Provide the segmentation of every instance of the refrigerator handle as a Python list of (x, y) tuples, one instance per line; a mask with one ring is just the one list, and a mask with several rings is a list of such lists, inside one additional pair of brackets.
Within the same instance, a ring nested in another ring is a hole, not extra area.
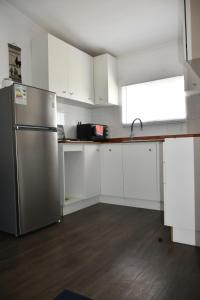
[(14, 129), (17, 130), (27, 130), (31, 131), (29, 130), (34, 131), (46, 131), (57, 132), (57, 128), (55, 127), (47, 127), (39, 126), (23, 125), (14, 125)]

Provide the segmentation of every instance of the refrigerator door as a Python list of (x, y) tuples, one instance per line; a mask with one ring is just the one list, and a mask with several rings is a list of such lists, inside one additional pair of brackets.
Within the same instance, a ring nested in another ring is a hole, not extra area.
[(58, 184), (58, 156), (57, 133), (49, 131), (44, 131), (16, 130), (16, 144), (18, 192), (19, 224), (20, 234), (22, 234), (41, 228), (49, 224), (56, 222), (60, 219), (60, 208)]
[(15, 125), (27, 125), (47, 127), (57, 127), (56, 99), (56, 94), (52, 92), (18, 84), (14, 84), (14, 105)]

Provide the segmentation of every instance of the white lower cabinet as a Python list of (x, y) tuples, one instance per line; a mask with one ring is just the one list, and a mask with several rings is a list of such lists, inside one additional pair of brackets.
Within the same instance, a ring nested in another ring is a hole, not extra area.
[(84, 176), (83, 180), (85, 185), (85, 197), (88, 198), (99, 196), (100, 192), (100, 155), (99, 145), (85, 145), (84, 148)]
[(135, 143), (123, 145), (123, 160), (124, 182), (124, 195), (126, 198), (130, 198), (148, 200), (158, 201), (159, 199), (158, 175), (157, 168), (157, 144), (148, 142), (141, 143)]
[(165, 141), (164, 148), (164, 197), (165, 219), (165, 225), (192, 229), (195, 227), (194, 208), (195, 203), (194, 200), (195, 195), (194, 176), (194, 159), (193, 138), (189, 139), (190, 138), (182, 139), (169, 139)]
[(101, 173), (101, 194), (104, 195), (116, 197), (123, 197), (123, 176), (122, 155), (122, 145), (120, 144), (104, 144), (106, 145), (101, 145), (100, 150)]
[(100, 192), (100, 167), (99, 148), (99, 144), (94, 144), (88, 145), (79, 143), (81, 144), (59, 144), (59, 156), (60, 190), (60, 200), (63, 207), (63, 214), (65, 215), (81, 209), (98, 203), (98, 199)]
[[(100, 202), (154, 209), (160, 209), (161, 192), (160, 177), (162, 177), (161, 166), (161, 143), (151, 142), (129, 143), (125, 144), (121, 143), (113, 144), (72, 144), (60, 145), (60, 149), (61, 187), (61, 201), (67, 206), (66, 213), (71, 212), (96, 203), (100, 200)], [(69, 209), (69, 205), (74, 205), (75, 201), (78, 206)], [(84, 201), (90, 201), (85, 203), (86, 206), (83, 205)]]
[(200, 138), (188, 138), (166, 139), (165, 141), (163, 150), (164, 154), (164, 214), (165, 224), (172, 227), (173, 236), (172, 234), (173, 241), (187, 244), (200, 246), (200, 184), (199, 186), (200, 178)]
[(65, 198), (69, 199), (85, 199), (97, 196), (100, 194), (100, 170), (99, 149), (99, 145), (82, 145), (82, 151), (69, 151), (65, 152), (65, 168), (66, 172), (65, 187)]
[(197, 138), (189, 138), (167, 139), (164, 144), (164, 197), (165, 225), (171, 226), (173, 231), (173, 241), (200, 246), (200, 184), (199, 186), (200, 178), (200, 138), (196, 137)]
[(161, 143), (151, 142), (141, 142), (137, 143), (111, 144), (101, 145), (100, 149), (101, 171), (101, 194), (103, 197), (103, 202), (106, 202), (106, 196), (110, 196), (114, 198), (109, 200), (110, 203), (115, 203), (114, 197), (122, 199), (117, 200), (116, 204), (120, 204), (157, 209), (161, 209), (161, 191), (160, 178), (162, 178), (161, 165)]

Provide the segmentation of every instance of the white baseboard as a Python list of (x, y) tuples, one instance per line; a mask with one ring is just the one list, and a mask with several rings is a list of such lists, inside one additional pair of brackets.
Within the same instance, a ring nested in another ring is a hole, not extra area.
[(99, 203), (99, 197), (97, 196), (92, 198), (86, 199), (80, 199), (80, 201), (76, 201), (75, 203), (71, 203), (67, 205), (66, 204), (63, 208), (63, 215), (67, 215), (69, 214), (85, 208), (96, 204)]
[(172, 231), (172, 241), (175, 242), (189, 245), (196, 246), (200, 246), (200, 231), (190, 230), (186, 229), (174, 228), (173, 226)]
[(90, 206), (94, 205), (98, 203), (102, 203), (109, 204), (126, 206), (140, 208), (155, 210), (163, 210), (163, 202), (149, 200), (133, 199), (121, 198), (108, 196), (104, 196), (100, 195), (92, 198), (86, 199), (80, 199), (80, 201), (72, 202), (71, 202), (63, 207), (63, 215), (67, 215)]
[(117, 205), (128, 206), (132, 207), (148, 209), (155, 210), (163, 210), (164, 208), (163, 202), (157, 201), (147, 200), (135, 199), (121, 198), (108, 196), (100, 195), (99, 200), (100, 203), (104, 203)]

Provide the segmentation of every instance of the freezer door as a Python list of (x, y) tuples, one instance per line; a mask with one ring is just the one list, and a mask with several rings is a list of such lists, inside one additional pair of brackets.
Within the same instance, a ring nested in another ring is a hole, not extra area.
[(18, 84), (14, 84), (14, 106), (15, 124), (20, 125), (45, 126), (43, 127), (57, 127), (56, 99), (55, 93), (39, 89)]
[(16, 132), (16, 144), (18, 187), (18, 197), (19, 219), (20, 235), (43, 227), (49, 224), (56, 222), (60, 219), (60, 207), (58, 185), (58, 156), (57, 133), (48, 131), (40, 131), (18, 130)]

